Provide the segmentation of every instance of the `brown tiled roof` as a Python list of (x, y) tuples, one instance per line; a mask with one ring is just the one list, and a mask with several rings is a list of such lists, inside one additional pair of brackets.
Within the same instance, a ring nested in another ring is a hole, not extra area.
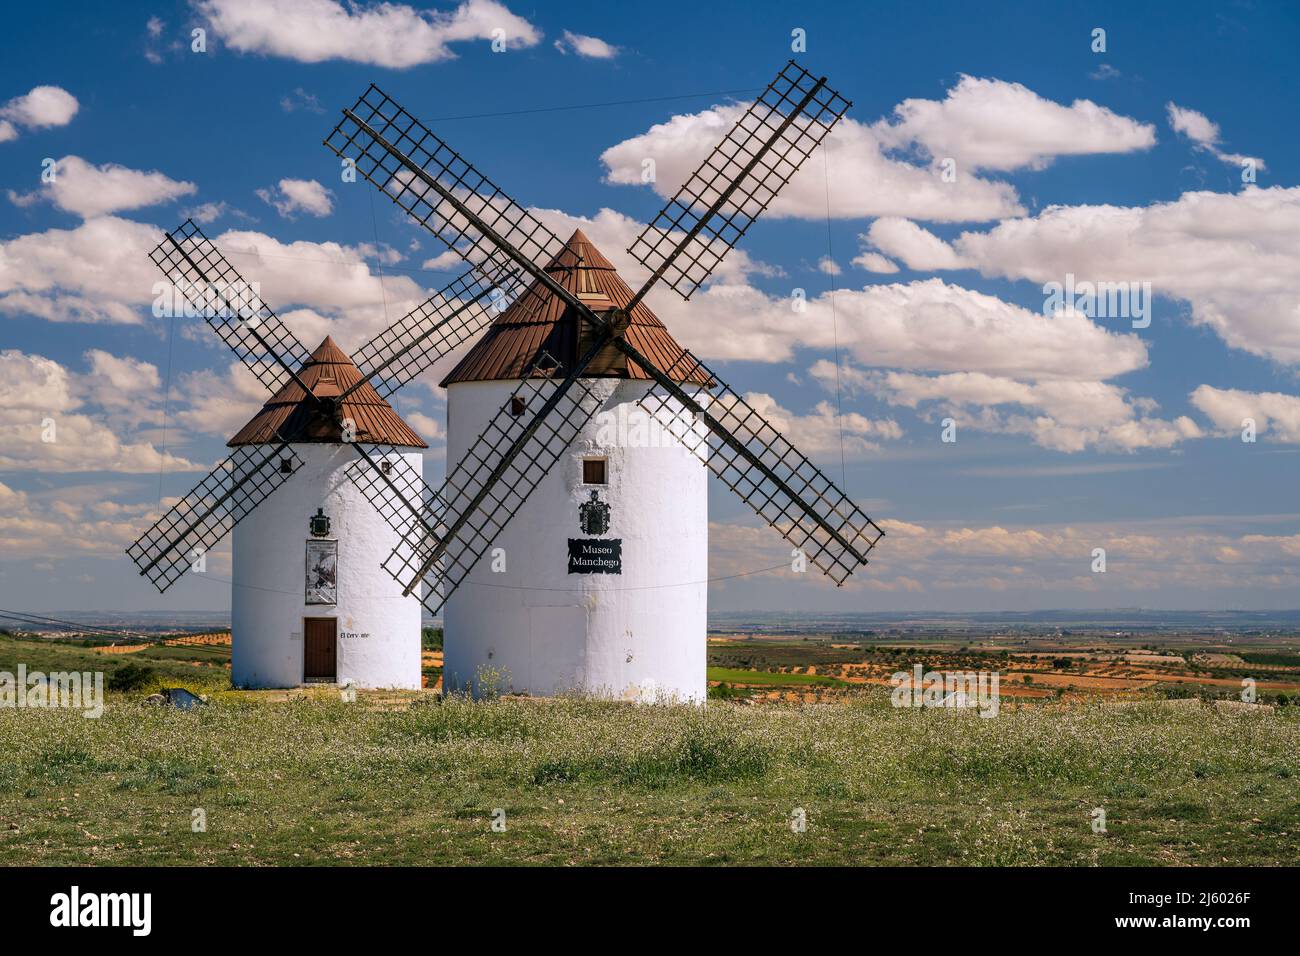
[[(271, 443), (282, 440), (297, 443), (335, 443), (343, 440), (338, 422), (322, 416), (316, 403), (291, 378), (229, 442), (229, 446)], [(339, 418), (355, 422), (357, 441), (423, 448), (428, 446), (397, 414), (367, 381), (342, 402)], [(297, 374), (313, 395), (323, 398), (336, 397), (363, 378), (353, 361), (327, 336)]]
[[(589, 328), (570, 306), (547, 289), (537, 280), (498, 319), (440, 384), (521, 378), (544, 351), (568, 368), (579, 356), (580, 332)], [(576, 231), (545, 271), (596, 312), (625, 307), (633, 299), (633, 292), (617, 273), (612, 264), (580, 230)], [(710, 385), (711, 380), (697, 370), (684, 374), (688, 359), (679, 370), (672, 368), (684, 351), (643, 301), (633, 308), (625, 338), (660, 370), (678, 380)], [(619, 351), (609, 346), (588, 368), (584, 376), (648, 379), (649, 375), (634, 363), (627, 362)], [(586, 335), (582, 335), (581, 347), (586, 348)]]

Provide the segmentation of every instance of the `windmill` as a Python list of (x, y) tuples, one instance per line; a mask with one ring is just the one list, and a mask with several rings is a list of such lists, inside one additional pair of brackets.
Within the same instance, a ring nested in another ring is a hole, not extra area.
[[(424, 442), (394, 411), (385, 398), (484, 326), (490, 314), (477, 304), (493, 291), (469, 276), (456, 280), (361, 348), (355, 362), (328, 337), (310, 353), (191, 219), (165, 237), (149, 255), (171, 282), (177, 301), (187, 301), (272, 394), (266, 404), (228, 443), (235, 450), (126, 550), (141, 572), (163, 593), (188, 571), (203, 569), (207, 552), (232, 532), (232, 683), (248, 687), (285, 687), (313, 680), (349, 682), (359, 687), (417, 688), (421, 684), (419, 595), (406, 592), (382, 571), (381, 562), (400, 541), (386, 516), (375, 512), (350, 476), (352, 465), (360, 462), (392, 487), (395, 505), (417, 509)], [(256, 509), (257, 521), (244, 522)]]
[[(509, 686), (544, 694), (574, 688), (696, 700), (704, 697), (707, 502), (701, 461), (809, 562), (840, 584), (861, 565), (883, 532), (716, 373), (675, 342), (642, 300), (661, 281), (689, 300), (852, 104), (791, 60), (628, 250), (651, 274), (635, 294), (580, 230), (565, 243), (373, 84), (348, 110), (325, 144), (470, 265), (469, 270), (349, 357), (328, 338), (310, 353), (191, 220), (166, 236), (150, 257), (273, 396), (230, 442), (234, 451), (127, 550), (142, 574), (164, 592), (233, 530), (232, 679), (238, 686), (290, 686), (312, 678), (383, 687), (419, 686), (419, 605), (446, 616), (447, 687), (481, 690), (485, 672), (504, 675)], [(422, 479), (421, 440), (386, 402), (388, 396), (481, 332), (485, 335), (448, 378), (448, 477), (437, 491)], [(646, 448), (621, 428), (628, 412), (658, 440)], [(549, 545), (568, 538), (559, 588)], [(674, 581), (645, 585), (652, 570), (666, 568)], [(612, 412), (619, 424), (612, 439), (599, 430)], [(473, 588), (457, 590), (478, 569)]]
[[(538, 694), (578, 689), (645, 698), (703, 699), (705, 692), (705, 610), (707, 567), (707, 508), (702, 463), (812, 564), (840, 585), (861, 565), (884, 532), (714, 371), (675, 342), (643, 300), (661, 282), (689, 300), (852, 104), (791, 60), (628, 249), (651, 275), (634, 293), (580, 230), (565, 242), (380, 89), (371, 84), (332, 131), (325, 145), (472, 267), (461, 281), (488, 292), (496, 316), (483, 338), (448, 377), (448, 478), (437, 491), (408, 470), (384, 475), (370, 456), (349, 466), (349, 475), (401, 539), (382, 564), (407, 596), (418, 594), (431, 613), (445, 613), (445, 686), (481, 691), (488, 682)], [(600, 419), (629, 412), (672, 440), (649, 449), (623, 435), (602, 435)], [(435, 316), (446, 325), (487, 300), (461, 297), (457, 306), (446, 300)]]

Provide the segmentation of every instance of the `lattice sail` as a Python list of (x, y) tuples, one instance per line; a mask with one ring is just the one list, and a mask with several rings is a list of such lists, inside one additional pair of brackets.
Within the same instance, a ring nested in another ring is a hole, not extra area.
[(292, 376), (290, 370), (298, 370), (312, 357), (309, 351), (262, 300), (256, 285), (247, 282), (191, 219), (166, 236), (149, 255), (173, 284), (173, 307), (178, 309), (189, 303), (272, 393), (277, 392)]
[(433, 295), (420, 306), (361, 347), (353, 356), (364, 378), (371, 382), (382, 397), (386, 397), (479, 333), (527, 288), (521, 271), (517, 267), (512, 270), (503, 269), (494, 284), (469, 271)]
[(181, 499), (125, 551), (161, 593), (174, 584), (199, 558), (223, 539), (234, 526), (284, 483), (303, 463), (287, 444), (241, 446)]
[[(555, 234), (373, 83), (348, 111), (324, 142), (341, 158), (353, 161), (357, 170), (448, 247), (474, 266), (489, 284), (499, 284), (503, 270), (514, 270), (510, 257), (471, 220), (472, 215), (516, 249), (527, 260), (543, 268), (564, 248)], [(460, 211), (448, 202), (443, 192), (456, 197), (463, 207)]]
[[(403, 540), (383, 565), (404, 588), (424, 582), (423, 604), (434, 614), (439, 613), (445, 601), (464, 580), (564, 452), (601, 407), (601, 400), (581, 378), (561, 394), (558, 403), (540, 422), (515, 456), (506, 454), (531, 426), (536, 414), (563, 384), (552, 379), (530, 377), (522, 381), (435, 493), (427, 486), (418, 492), (414, 482), (393, 481), (404, 492), (401, 496), (371, 468), (357, 461), (348, 473)], [(452, 534), (468, 506), (486, 486), (486, 495)], [(487, 477), (505, 463), (500, 479), (489, 486)], [(410, 512), (417, 500), (421, 503), (418, 516)]]
[(675, 382), (696, 371), (717, 384), (713, 386), (682, 385), (683, 392), (705, 412), (699, 415), (658, 384), (638, 402), (663, 429), (685, 445), (759, 516), (807, 556), (808, 560), (839, 584), (867, 561), (867, 556), (884, 532), (752, 406), (688, 351), (666, 373)]
[(699, 288), (840, 119), (851, 103), (791, 60), (746, 111), (720, 143), (636, 239), (627, 251), (687, 300)]

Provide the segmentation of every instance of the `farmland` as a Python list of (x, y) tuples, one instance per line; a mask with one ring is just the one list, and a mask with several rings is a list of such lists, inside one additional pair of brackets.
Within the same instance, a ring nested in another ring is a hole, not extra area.
[[(1164, 666), (1153, 686), (1111, 692), (1054, 688), (988, 720), (964, 711), (893, 708), (874, 668), (963, 661), (1004, 650), (935, 640), (899, 653), (832, 640), (735, 641), (724, 637), (711, 644), (711, 658), (726, 658), (726, 686), (755, 693), (707, 707), (637, 706), (592, 700), (507, 698), (475, 702), (428, 692), (361, 693), (349, 704), (332, 687), (260, 694), (231, 691), (222, 662), (171, 657), (175, 644), (110, 656), (82, 646), (0, 638), (0, 667), (114, 669), (126, 658), (150, 668), (149, 683), (110, 695), (103, 717), (92, 721), (71, 710), (0, 710), (0, 864), (504, 864), (666, 863), (1064, 865), (1195, 864), (1292, 864), (1300, 852), (1300, 706), (1230, 707), (1213, 702), (1215, 673), (1237, 674), (1236, 661), (1170, 662), (1091, 660), (1100, 650), (1077, 648), (1091, 668), (1136, 669), (1135, 681)], [(183, 684), (208, 695), (209, 705), (186, 713), (144, 702), (159, 684)], [(1035, 647), (1013, 648), (1015, 673), (1083, 675), (1062, 667), (1059, 641), (1045, 660)], [(1172, 700), (1165, 692), (1180, 666), (1210, 691)], [(1291, 686), (1287, 660), (1256, 665), (1283, 668), (1270, 683)], [(1106, 832), (1092, 829), (1096, 809), (1105, 810)], [(790, 676), (833, 678), (833, 682), (789, 681)], [(194, 653), (220, 655), (220, 645), (204, 645)]]

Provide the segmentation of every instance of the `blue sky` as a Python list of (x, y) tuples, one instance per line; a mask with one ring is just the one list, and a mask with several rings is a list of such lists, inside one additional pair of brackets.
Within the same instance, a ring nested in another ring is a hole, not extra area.
[[(452, 277), (434, 242), (363, 184), (341, 183), (337, 159), (320, 144), (343, 106), (376, 81), (560, 233), (580, 224), (632, 282), (637, 269), (622, 249), (717, 139), (732, 113), (791, 56), (792, 30), (805, 30), (807, 51), (793, 54), (854, 102), (846, 121), (705, 290), (685, 305), (665, 291), (649, 302), (674, 333), (762, 406), (888, 530), (875, 561), (842, 590), (793, 573), (748, 574), (787, 561), (788, 549), (718, 488), (712, 498), (713, 572), (715, 609), (1013, 609), (1051, 607), (1293, 608), (1300, 571), (1300, 514), (1294, 506), (1300, 432), (1300, 171), (1292, 104), (1298, 12), (1285, 4), (1023, 5), (992, 15), (963, 4), (657, 4), (651, 17), (638, 5), (449, 3), (345, 8), (330, 0), (66, 5), (61, 15), (15, 7), (0, 43), (0, 350), (5, 364), (0, 409), (0, 595), (6, 608), (221, 608), (229, 600), (218, 555), (211, 577), (156, 595), (121, 554), (165, 496), (182, 494), (224, 455), (223, 442), (261, 401), (207, 330), (153, 319), (149, 246), (191, 213), (311, 348), (327, 330), (352, 349)], [(1044, 283), (1070, 274), (1087, 280), (1150, 282), (1155, 296), (1148, 329), (1119, 318), (1044, 313)], [(431, 376), (402, 392), (398, 407), (432, 444), (426, 473), (439, 476), (444, 402)], [(638, 184), (641, 158), (657, 160), (657, 188)], [(803, 314), (787, 307), (796, 287), (811, 303)], [(56, 442), (39, 441), (46, 417), (60, 426)], [(1256, 420), (1257, 441), (1241, 441), (1243, 418)], [(1093, 549), (1106, 548), (1107, 572), (1093, 572)], [(56, 184), (40, 180), (45, 159), (56, 160)], [(205, 30), (207, 52), (191, 51), (193, 29)], [(940, 441), (944, 418), (956, 422), (956, 442)], [(505, 29), (506, 52), (490, 48), (495, 28)]]

